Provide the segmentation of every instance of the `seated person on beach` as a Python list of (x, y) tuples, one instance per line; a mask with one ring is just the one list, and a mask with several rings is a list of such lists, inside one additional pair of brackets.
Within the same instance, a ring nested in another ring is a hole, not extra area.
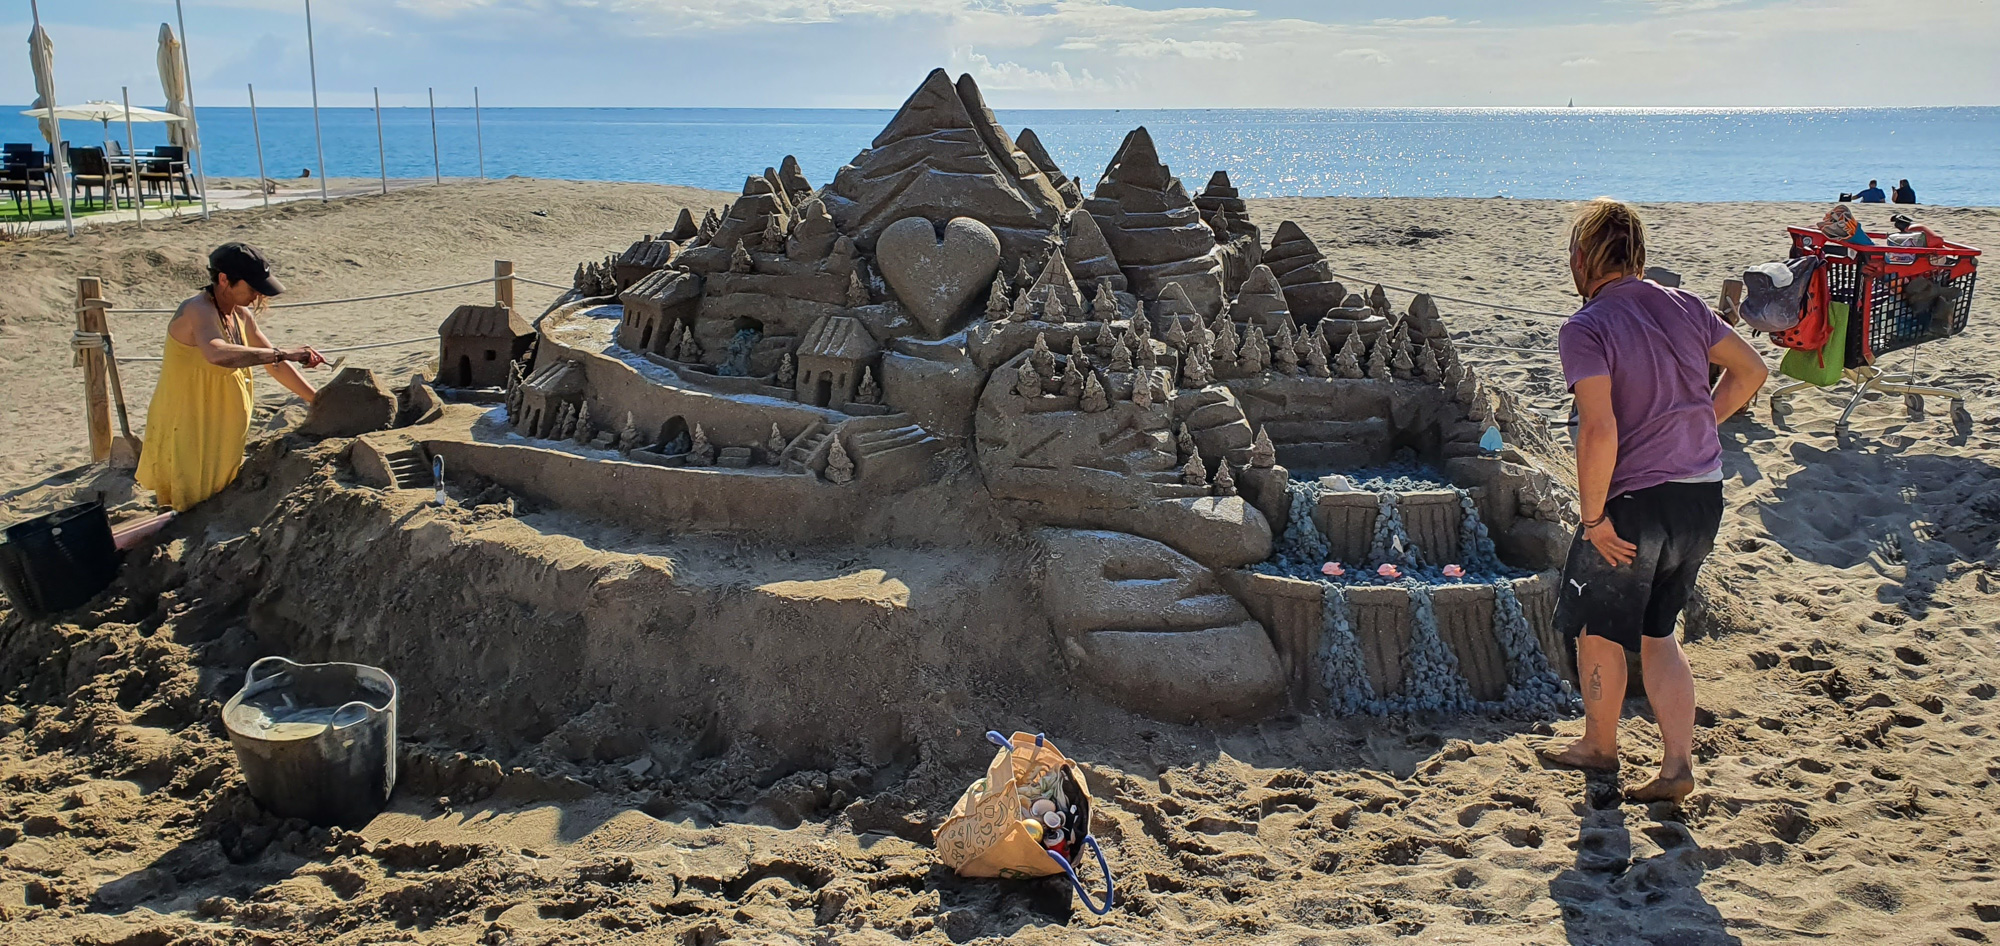
[(1907, 179), (1902, 179), (1894, 190), (1892, 198), (1895, 204), (1913, 204), (1917, 203), (1915, 192)]
[[(1663, 756), (1657, 778), (1629, 794), (1634, 801), (1679, 801), (1695, 788), (1691, 751), (1695, 711), (1694, 684), (1687, 659), (1674, 635), (1675, 625), (1713, 544), (1724, 508), (1719, 424), (1748, 404), (1769, 373), (1759, 354), (1693, 294), (1644, 281), (1644, 229), (1635, 207), (1602, 197), (1585, 205), (1571, 228), (1570, 268), (1584, 304), (1560, 329), (1558, 349), (1580, 417), (1576, 446), (1582, 525), (1571, 546), (1556, 610), (1556, 626), (1574, 643), (1585, 708), (1584, 733), (1569, 746), (1544, 750), (1545, 761), (1564, 766), (1615, 772), (1619, 765), (1617, 732), (1627, 685), (1627, 651), (1641, 654), (1645, 690), (1661, 732)], [(1710, 392), (1709, 365), (1722, 367), (1720, 380)]]
[(1921, 245), (1908, 242), (1900, 242), (1895, 245), (1919, 245), (1932, 248), (1943, 247), (1944, 241), (1926, 226), (1914, 224), (1913, 219), (1908, 214), (1898, 213), (1891, 216), (1891, 223), (1899, 234), (1916, 234), (1923, 238)]
[(1885, 203), (1886, 195), (1879, 187), (1877, 181), (1871, 179), (1867, 188), (1854, 195), (1857, 203)]
[(144, 444), (136, 476), (138, 483), (156, 493), (159, 504), (182, 512), (225, 488), (235, 477), (242, 462), (253, 402), (252, 366), (261, 366), (282, 385), (310, 404), (317, 392), (294, 365), (316, 367), (325, 359), (311, 347), (277, 348), (259, 328), (254, 314), (265, 310), (267, 298), (283, 292), (258, 250), (245, 244), (229, 242), (210, 253), (210, 286), (181, 304), (169, 324), (159, 379), (148, 410)]

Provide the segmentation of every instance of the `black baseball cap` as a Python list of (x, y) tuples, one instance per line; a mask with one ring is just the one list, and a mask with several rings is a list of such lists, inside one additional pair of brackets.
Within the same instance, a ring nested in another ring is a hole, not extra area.
[(229, 276), (232, 281), (246, 282), (261, 295), (269, 297), (281, 295), (285, 289), (270, 272), (267, 262), (259, 250), (247, 244), (232, 241), (217, 247), (209, 256), (209, 268), (212, 275), (218, 274)]

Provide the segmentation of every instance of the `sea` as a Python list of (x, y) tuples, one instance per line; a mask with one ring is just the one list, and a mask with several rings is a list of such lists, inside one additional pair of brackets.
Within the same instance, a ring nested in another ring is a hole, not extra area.
[[(1831, 201), (1877, 178), (1885, 190), (1907, 177), (1922, 203), (2000, 205), (2000, 107), (1874, 108), (1559, 108), (998, 110), (1010, 132), (1031, 126), (1062, 168), (1089, 189), (1129, 129), (1147, 126), (1164, 158), (1193, 192), (1217, 169), (1226, 169), (1245, 196), (1346, 196), (1582, 198), (1604, 195), (1643, 201)], [(479, 110), (396, 108), (375, 110), (330, 108), (320, 110), (317, 142), (311, 109), (261, 108), (255, 130), (247, 108), (202, 109), (205, 172), (214, 177), (258, 174), (258, 138), (267, 177), (297, 177), (307, 168), (334, 177), (525, 177), (653, 182), (735, 191), (751, 175), (793, 154), (812, 183), (824, 183), (881, 131), (892, 109), (490, 108)], [(33, 122), (12, 105), (0, 110), (0, 141), (39, 141)], [(122, 124), (65, 123), (65, 135), (76, 145), (125, 134)], [(164, 125), (135, 127), (139, 147), (165, 143)]]

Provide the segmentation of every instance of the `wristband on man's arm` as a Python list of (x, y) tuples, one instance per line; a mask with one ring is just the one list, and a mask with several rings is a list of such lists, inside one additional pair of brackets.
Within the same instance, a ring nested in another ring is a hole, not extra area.
[(1597, 518), (1590, 520), (1583, 521), (1582, 525), (1584, 529), (1594, 528), (1608, 521), (1608, 512), (1600, 514)]

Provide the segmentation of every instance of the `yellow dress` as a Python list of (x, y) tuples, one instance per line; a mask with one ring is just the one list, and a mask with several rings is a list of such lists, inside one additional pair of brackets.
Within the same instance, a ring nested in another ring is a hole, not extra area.
[(210, 363), (199, 350), (167, 335), (159, 381), (148, 408), (142, 453), (136, 475), (138, 483), (156, 493), (159, 504), (183, 512), (225, 488), (235, 479), (243, 459), (253, 402), (252, 370), (223, 368)]

